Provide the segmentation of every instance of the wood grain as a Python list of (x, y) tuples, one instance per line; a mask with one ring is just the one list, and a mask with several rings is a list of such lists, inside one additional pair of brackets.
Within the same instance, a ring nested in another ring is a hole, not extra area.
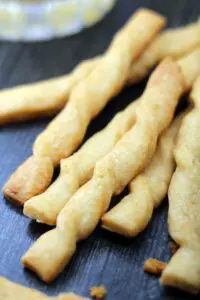
[[(169, 289), (164, 289), (160, 287), (157, 279), (143, 273), (143, 263), (148, 256), (167, 261), (170, 254), (166, 220), (167, 216), (167, 200), (155, 212), (153, 220), (148, 228), (135, 240), (128, 241), (116, 235), (108, 233), (98, 228), (90, 238), (79, 244), (77, 253), (70, 264), (58, 279), (50, 286), (45, 285), (30, 272), (23, 269), (20, 263), (20, 258), (34, 240), (48, 228), (35, 223), (22, 216), (21, 211), (5, 201), (1, 194), (0, 205), (0, 275), (6, 276), (10, 279), (40, 290), (50, 295), (54, 295), (66, 291), (73, 291), (87, 296), (90, 286), (104, 284), (108, 289), (107, 300), (135, 299), (139, 300), (148, 299), (163, 299), (170, 300), (189, 299), (187, 294)], [(0, 42), (0, 88), (7, 87), (63, 74), (69, 71), (81, 60), (102, 53), (117, 30), (139, 6), (149, 7), (158, 11), (168, 17), (169, 21), (168, 25), (173, 27), (185, 24), (196, 19), (200, 13), (200, 0), (170, 0), (166, 1), (154, 0), (118, 0), (118, 3), (111, 13), (101, 22), (92, 28), (86, 30), (78, 35), (67, 38), (41, 43), (29, 44)], [(14, 170), (31, 152), (31, 146), (36, 136), (47, 124), (49, 119), (40, 121), (0, 127), (0, 185), (1, 189), (5, 181)], [(88, 130), (87, 137), (103, 127), (112, 117), (115, 113), (123, 108), (132, 100), (140, 95), (144, 87), (144, 82), (136, 87), (131, 87), (126, 90), (107, 106), (103, 112), (91, 125)]]

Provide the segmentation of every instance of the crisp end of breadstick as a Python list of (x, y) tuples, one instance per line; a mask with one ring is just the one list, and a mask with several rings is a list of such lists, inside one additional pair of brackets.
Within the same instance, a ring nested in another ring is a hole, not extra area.
[(145, 261), (144, 266), (144, 271), (148, 273), (152, 274), (156, 276), (160, 276), (164, 270), (166, 268), (167, 264), (161, 261), (154, 259), (149, 259)]
[(52, 179), (53, 173), (53, 165), (50, 159), (46, 157), (36, 157), (32, 156), (23, 163), (10, 178), (5, 185), (3, 189), (3, 193), (6, 199), (15, 203), (15, 204), (22, 205), (27, 199), (32, 197), (33, 195), (38, 194), (44, 191), (50, 183)]
[[(21, 261), (23, 265), (39, 275), (44, 282), (49, 283), (54, 280), (57, 275), (64, 269), (65, 263), (69, 261), (74, 253), (76, 248), (76, 243), (75, 241), (76, 237), (73, 230), (69, 231), (69, 234), (62, 230), (53, 229), (49, 231), (44, 234), (37, 240), (37, 244), (33, 244), (33, 245), (25, 254), (22, 258)], [(51, 253), (50, 257), (48, 254), (49, 250)], [(68, 225), (70, 228), (71, 224)], [(52, 246), (49, 248), (50, 244)]]
[[(173, 256), (167, 267), (163, 272), (160, 281), (162, 285), (174, 287), (179, 289), (184, 290), (193, 294), (197, 294), (200, 292), (199, 277), (200, 272), (199, 255), (199, 249), (195, 250), (184, 247), (180, 247)], [(187, 270), (187, 275), (185, 271), (185, 270)]]
[[(144, 188), (148, 181), (142, 176), (138, 176), (135, 183), (134, 190), (134, 194), (131, 193), (124, 198), (121, 202), (105, 214), (102, 218), (102, 227), (108, 230), (125, 236), (129, 238), (132, 238), (136, 236), (145, 228), (149, 221), (152, 215), (153, 211), (153, 205), (152, 196), (148, 189)], [(134, 196), (137, 195), (137, 198)], [(150, 201), (147, 200), (150, 199)]]

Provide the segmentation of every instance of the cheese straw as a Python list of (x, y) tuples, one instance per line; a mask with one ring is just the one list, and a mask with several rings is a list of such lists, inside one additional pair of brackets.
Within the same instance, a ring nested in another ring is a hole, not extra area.
[(130, 184), (130, 193), (120, 201), (121, 202), (108, 212), (102, 217), (102, 226), (107, 230), (121, 234), (127, 237), (132, 238), (136, 236), (145, 229), (152, 217), (154, 208), (159, 205), (166, 195), (173, 172), (175, 168), (175, 164), (173, 156), (173, 149), (175, 141), (183, 116), (181, 114), (173, 123), (171, 127), (164, 132), (160, 138), (156, 151), (152, 160), (145, 170), (134, 179)]
[(79, 146), (83, 139), (90, 121), (102, 111), (105, 106), (115, 95), (119, 93), (126, 83), (131, 65), (164, 24), (165, 20), (162, 16), (148, 9), (140, 9), (132, 16), (127, 24), (117, 33), (105, 55), (89, 75), (84, 78), (73, 90), (70, 97), (69, 102), (62, 111), (37, 138), (33, 147), (33, 156), (17, 169), (5, 185), (3, 191), (6, 198), (20, 205), (32, 197), (44, 191), (50, 183), (52, 178), (54, 167), (58, 166), (61, 160), (67, 157)]
[[(57, 216), (62, 208), (77, 189), (91, 178), (95, 164), (99, 159), (109, 152), (120, 138), (133, 124), (135, 120), (135, 112), (136, 104), (133, 103), (115, 117), (113, 119), (107, 127), (99, 133), (95, 135), (76, 153), (73, 156), (66, 159), (61, 162), (61, 173), (57, 180), (42, 194), (34, 197), (27, 201), (24, 206), (24, 214), (43, 223), (51, 225), (55, 225)], [(190, 89), (195, 79), (200, 73), (200, 49), (197, 49), (177, 61), (185, 77), (186, 90)], [(108, 213), (105, 218), (108, 219)]]
[(169, 214), (168, 218), (169, 228), (169, 233), (174, 240), (180, 247), (173, 256), (163, 273), (161, 277), (161, 283), (167, 285), (179, 288), (195, 294), (200, 293), (200, 259), (199, 255), (200, 251), (200, 221), (199, 217), (200, 211), (200, 203), (199, 199), (200, 191), (200, 167), (199, 163), (200, 151), (200, 76), (194, 86), (190, 97), (193, 107), (191, 111), (184, 119), (181, 126), (175, 151), (175, 158), (177, 167), (170, 184), (168, 196), (169, 196)]
[[(127, 196), (117, 205), (111, 210), (104, 215), (102, 219), (103, 227), (107, 229), (129, 237), (134, 237), (140, 233), (147, 225), (152, 217), (153, 209), (159, 205), (166, 195), (168, 190), (169, 184), (175, 168), (173, 153), (174, 141), (181, 122), (182, 116), (180, 116), (174, 123), (171, 128), (167, 129), (160, 139), (156, 152), (149, 166), (138, 176), (130, 183), (130, 194)], [(180, 68), (184, 76), (185, 88), (185, 92), (191, 89), (194, 82), (200, 74), (200, 47), (177, 61)]]
[[(100, 59), (100, 58), (90, 59), (78, 65), (73, 72), (67, 75), (56, 78), (38, 82), (31, 84), (26, 84), (17, 87), (5, 89), (0, 92), (0, 100), (1, 104), (0, 117), (0, 124), (2, 124), (19, 121), (23, 121), (53, 115), (63, 108), (69, 97), (70, 93), (77, 83), (84, 79), (96, 66)], [(171, 29), (159, 34), (158, 38), (154, 39), (143, 55), (141, 55), (133, 65), (130, 70), (128, 81), (129, 84), (138, 82), (146, 76), (154, 65), (166, 56), (170, 56), (174, 58), (179, 58), (200, 45), (200, 21), (181, 27), (175, 29)], [(160, 26), (159, 30), (161, 30), (163, 26)]]
[(24, 205), (24, 209), (23, 211), (25, 215), (42, 223), (45, 223), (49, 225), (55, 225), (57, 217), (61, 210), (70, 198), (80, 186), (87, 182), (92, 176), (95, 165), (98, 160), (109, 152), (126, 131), (127, 132), (135, 122), (135, 111), (138, 101), (130, 104), (126, 109), (115, 116), (104, 129), (93, 136), (73, 155), (61, 161), (61, 169), (60, 174), (54, 183), (43, 193), (28, 200)]
[(108, 208), (112, 195), (120, 193), (131, 180), (135, 176), (148, 164), (155, 151), (158, 137), (169, 125), (173, 117), (174, 112), (179, 99), (183, 91), (183, 79), (177, 64), (170, 59), (166, 59), (158, 67), (151, 76), (141, 100), (136, 110), (136, 123), (119, 141), (109, 153), (97, 162), (92, 179), (82, 186), (67, 203), (58, 216), (56, 228), (42, 235), (28, 251), (22, 259), (23, 264), (35, 272), (46, 282), (50, 282), (62, 271), (73, 255), (76, 249), (76, 243), (81, 240), (89, 236), (95, 228), (102, 216)]

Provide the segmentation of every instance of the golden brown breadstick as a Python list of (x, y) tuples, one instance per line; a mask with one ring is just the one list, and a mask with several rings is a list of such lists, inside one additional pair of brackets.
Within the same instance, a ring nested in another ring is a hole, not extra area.
[[(98, 134), (88, 141), (85, 146), (74, 155), (61, 163), (61, 173), (58, 179), (46, 192), (27, 201), (24, 207), (24, 211), (25, 215), (51, 225), (55, 224), (57, 215), (74, 192), (92, 176), (94, 166), (98, 159), (107, 153), (114, 145), (121, 136), (128, 128), (130, 125), (130, 119), (133, 125), (133, 113), (135, 104), (131, 104), (125, 111), (111, 121), (110, 125), (99, 134)], [(177, 61), (185, 77), (186, 89), (187, 90), (191, 88), (192, 84), (200, 73), (200, 49), (197, 49)], [(121, 127), (117, 125), (121, 123)]]
[(128, 82), (131, 84), (136, 83), (142, 80), (156, 64), (164, 58), (169, 56), (175, 59), (179, 58), (184, 55), (191, 51), (196, 47), (200, 46), (200, 21), (196, 22), (180, 28), (166, 30), (165, 32), (159, 34), (159, 36), (149, 45), (145, 51), (135, 63), (132, 67), (129, 77)]
[[(17, 87), (7, 89), (0, 91), (1, 110), (0, 113), (0, 124), (10, 123), (16, 121), (22, 121), (52, 115), (59, 111), (65, 104), (73, 87), (89, 73), (97, 64), (97, 59), (91, 59), (79, 65), (72, 74), (67, 75), (52, 79), (38, 82), (31, 84), (27, 84)], [(200, 45), (200, 35), (199, 31), (200, 25), (199, 21), (181, 28), (168, 30), (160, 35), (144, 53), (133, 66), (130, 72), (128, 83), (135, 83), (141, 80), (148, 74), (150, 69), (160, 60), (167, 56), (171, 56), (177, 58), (185, 54)]]
[[(130, 194), (124, 198), (121, 202), (103, 216), (102, 221), (103, 227), (107, 229), (129, 237), (134, 237), (144, 230), (151, 219), (154, 207), (157, 207), (164, 198), (166, 196), (171, 178), (175, 167), (172, 150), (174, 145), (174, 141), (180, 125), (183, 115), (181, 115), (174, 123), (162, 136), (158, 145), (158, 147), (150, 165), (138, 176), (130, 183)], [(185, 88), (185, 92), (191, 89), (193, 83), (200, 73), (200, 47), (177, 61), (184, 76)]]
[(148, 224), (152, 216), (154, 208), (157, 207), (164, 198), (166, 196), (172, 175), (175, 168), (175, 164), (173, 156), (173, 149), (176, 136), (180, 127), (183, 115), (180, 115), (173, 123), (171, 127), (164, 132), (159, 141), (156, 151), (152, 160), (145, 170), (135, 178), (133, 180), (130, 184), (130, 193), (117, 205), (102, 217), (102, 224), (105, 229), (124, 235), (131, 238), (137, 236)]
[(158, 136), (170, 123), (180, 96), (183, 90), (183, 79), (177, 64), (167, 58), (165, 61), (161, 63), (151, 76), (146, 89), (136, 110), (136, 123), (120, 140), (112, 150), (105, 156), (97, 162), (92, 179), (79, 189), (67, 203), (57, 218), (57, 227), (41, 236), (22, 258), (23, 264), (37, 273), (44, 281), (49, 282), (55, 278), (60, 273), (71, 258), (75, 251), (77, 241), (84, 239), (94, 230), (100, 219), (109, 206), (112, 195), (120, 193), (123, 189), (131, 180), (136, 175), (143, 169), (150, 160), (155, 150)]
[(180, 247), (173, 256), (162, 275), (161, 280), (162, 284), (179, 288), (195, 294), (200, 292), (200, 234), (200, 220), (199, 216), (200, 212), (200, 163), (199, 159), (200, 155), (200, 76), (194, 86), (191, 97), (194, 107), (191, 111), (184, 119), (181, 126), (175, 151), (175, 158), (177, 165), (177, 167), (171, 181), (168, 195), (169, 197), (169, 231), (171, 236)]
[[(141, 9), (136, 12), (125, 26), (116, 35), (106, 53), (96, 68), (73, 89), (69, 102), (63, 110), (38, 137), (33, 147), (33, 156), (30, 161), (32, 171), (40, 169), (40, 165), (37, 160), (40, 159), (48, 159), (52, 165), (52, 169), (59, 164), (61, 159), (68, 157), (78, 146), (81, 142), (84, 136), (90, 122), (123, 87), (128, 77), (131, 64), (135, 61), (141, 52), (165, 23), (165, 19), (153, 11), (145, 9)], [(49, 184), (52, 176), (48, 170), (48, 176), (44, 176), (49, 180), (43, 180), (38, 189), (37, 176), (32, 172), (32, 177), (31, 179), (26, 164), (13, 174), (6, 184), (3, 190), (5, 197), (18, 203), (22, 204), (32, 196), (39, 194), (45, 190)], [(28, 178), (28, 190), (25, 184), (21, 185), (22, 178)], [(45, 173), (45, 168), (41, 171)], [(24, 191), (27, 191), (27, 196)]]
[(28, 200), (24, 205), (24, 209), (23, 211), (25, 215), (46, 224), (55, 225), (58, 214), (77, 189), (91, 178), (96, 162), (110, 151), (125, 132), (127, 132), (135, 122), (135, 111), (138, 101), (132, 103), (123, 111), (117, 114), (104, 129), (92, 137), (73, 155), (61, 161), (61, 171), (56, 181), (43, 193)]
[(80, 63), (71, 74), (69, 74), (48, 80), (38, 82), (30, 84), (27, 84), (12, 88), (6, 89), (0, 91), (0, 101), (1, 105), (0, 114), (0, 124), (10, 123), (14, 121), (22, 121), (53, 115), (62, 109), (66, 103), (73, 88), (76, 84), (91, 72), (100, 60), (99, 58), (89, 59), (87, 62)]
[(49, 297), (38, 291), (15, 283), (8, 280), (6, 278), (0, 277), (0, 300), (45, 300), (49, 299), (60, 300), (86, 300), (86, 298), (81, 297), (72, 293), (67, 294), (63, 294), (56, 297)]

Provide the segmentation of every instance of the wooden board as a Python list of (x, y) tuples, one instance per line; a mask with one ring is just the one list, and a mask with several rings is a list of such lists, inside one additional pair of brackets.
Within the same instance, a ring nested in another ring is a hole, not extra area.
[[(20, 263), (20, 257), (40, 234), (49, 228), (38, 224), (24, 217), (19, 209), (5, 201), (1, 194), (0, 205), (0, 274), (12, 280), (38, 289), (51, 295), (66, 291), (73, 291), (88, 296), (88, 290), (92, 285), (105, 284), (108, 289), (108, 299), (120, 300), (125, 299), (164, 299), (168, 300), (189, 299), (189, 295), (174, 290), (161, 288), (158, 279), (143, 273), (143, 263), (146, 258), (153, 257), (167, 261), (170, 254), (166, 220), (167, 216), (167, 200), (155, 212), (153, 220), (146, 230), (137, 238), (133, 240), (127, 240), (98, 228), (87, 240), (79, 244), (77, 253), (69, 265), (61, 275), (52, 285), (48, 286), (43, 283), (32, 273), (24, 269)], [(200, 0), (170, 0), (166, 1), (156, 0), (120, 0), (112, 12), (101, 22), (92, 28), (72, 37), (41, 43), (28, 44), (18, 43), (0, 42), (0, 88), (47, 78), (68, 72), (81, 60), (94, 56), (102, 52), (108, 45), (113, 35), (139, 6), (149, 7), (167, 16), (169, 21), (168, 25), (172, 27), (182, 25), (197, 19), (200, 12)], [(0, 127), (0, 187), (2, 188), (6, 180), (19, 164), (25, 160), (31, 153), (31, 147), (36, 135), (48, 124), (49, 119), (40, 121)], [(126, 90), (117, 97), (107, 106), (103, 112), (91, 125), (88, 130), (87, 137), (103, 127), (112, 117), (116, 112), (122, 109), (133, 99), (137, 98), (141, 93), (144, 87), (144, 83)]]

